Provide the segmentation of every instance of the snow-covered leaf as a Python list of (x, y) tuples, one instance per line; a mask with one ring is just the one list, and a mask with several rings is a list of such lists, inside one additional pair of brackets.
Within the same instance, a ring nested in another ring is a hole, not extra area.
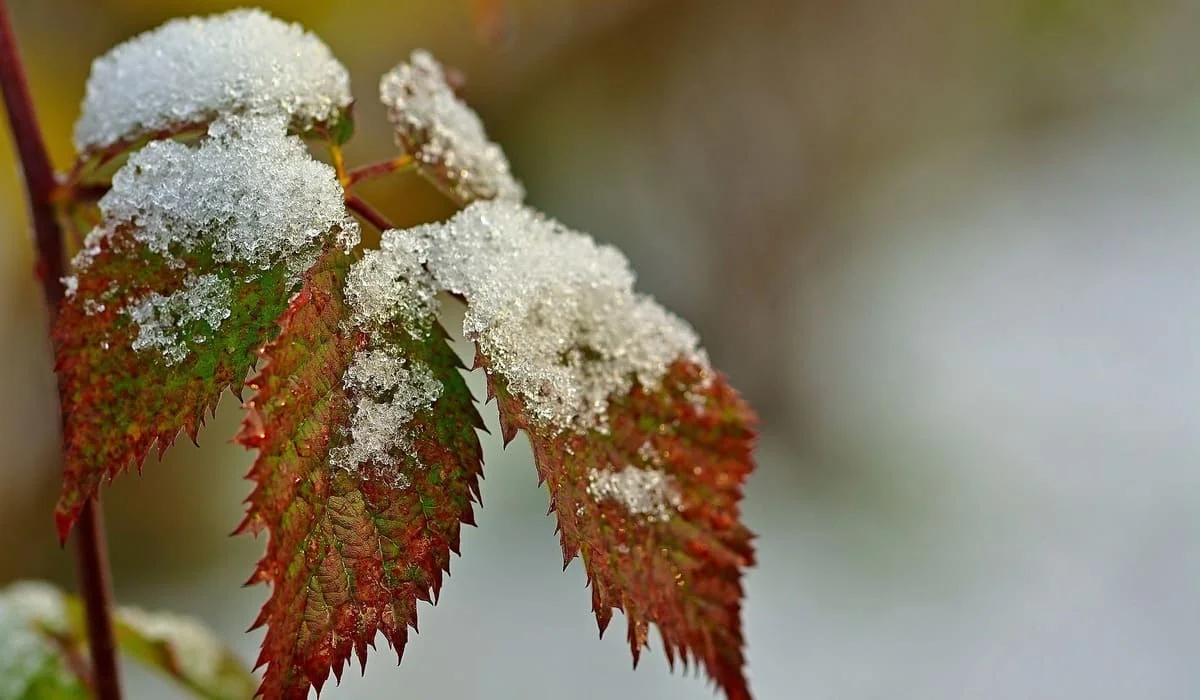
[(549, 484), (552, 509), (557, 513), (565, 562), (581, 553), (592, 587), (594, 608), (602, 631), (616, 608), (625, 611), (629, 624), (628, 638), (636, 661), (652, 623), (660, 629), (668, 659), (700, 663), (732, 700), (747, 698), (741, 625), (741, 572), (754, 561), (750, 533), (738, 520), (743, 481), (752, 469), (753, 412), (708, 362), (691, 327), (633, 288), (633, 276), (623, 255), (514, 202), (496, 201), (473, 203), (448, 222), (384, 234), (390, 247), (414, 251), (438, 285), (467, 301), (463, 333), (478, 344), (478, 364), (488, 372), (489, 392), (497, 398), (506, 441), (523, 429), (531, 440), (540, 477)]
[(82, 155), (156, 133), (203, 126), (218, 116), (232, 114), (285, 114), (293, 127), (301, 131), (320, 126), (334, 131), (351, 104), (348, 74), (322, 41), (298, 25), (283, 22), (257, 9), (241, 9), (214, 16), (175, 19), (118, 45), (93, 63), (79, 120), (75, 127), (75, 146)]
[(489, 140), (479, 117), (468, 105), (457, 97), (447, 80), (443, 67), (426, 51), (416, 50), (408, 62), (399, 64), (380, 80), (380, 94), (394, 128), (396, 142), (402, 151), (413, 158), (423, 174), (459, 203), (495, 198), (519, 201), (524, 198), (524, 189), (512, 176), (507, 158), (498, 145)]
[[(258, 663), (267, 667), (260, 693), (267, 698), (307, 698), (311, 686), (320, 689), (332, 671), (339, 679), (352, 652), (364, 666), (368, 647), (380, 631), (400, 655), (417, 620), (416, 601), (436, 599), (452, 552), (458, 552), (460, 523), (473, 523), (472, 505), (477, 500), (482, 454), (475, 430), (482, 425), (445, 334), (432, 317), (431, 295), (419, 289), (420, 268), (388, 262), (389, 251), (372, 251), (350, 271), (347, 257), (334, 253), (315, 268), (281, 320), (282, 334), (263, 351), (264, 368), (250, 383), (256, 391), (237, 441), (260, 452), (248, 476), (256, 483), (240, 532), (269, 532), (267, 550), (250, 582), (268, 582), (274, 588), (256, 623), (268, 627)], [(392, 284), (379, 294), (368, 293), (385, 282)]]
[(113, 479), (132, 464), (140, 465), (153, 446), (162, 454), (182, 429), (194, 441), (200, 425), (226, 387), (239, 389), (258, 349), (277, 334), (276, 321), (307, 268), (329, 247), (347, 247), (357, 243), (358, 225), (345, 212), (342, 192), (332, 168), (313, 160), (297, 137), (287, 136), (282, 118), (226, 117), (212, 123), (207, 138), (196, 146), (158, 140), (134, 155), (115, 177), (111, 191), (99, 202), (103, 220), (76, 257), (54, 333), (65, 424), (66, 463), (63, 488), (56, 514), (62, 538), (103, 478)]

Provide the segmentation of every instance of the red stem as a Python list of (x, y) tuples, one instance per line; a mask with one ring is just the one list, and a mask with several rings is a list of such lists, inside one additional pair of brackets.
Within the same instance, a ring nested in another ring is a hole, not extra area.
[(390, 229), (395, 228), (387, 218), (368, 203), (356, 195), (347, 192), (345, 196), (345, 201), (347, 208), (356, 213), (375, 227), (381, 232)]
[(411, 156), (403, 155), (392, 159), (363, 166), (346, 173), (346, 180), (345, 187), (348, 189), (363, 181), (415, 167), (415, 163)]
[[(13, 137), (16, 144), (25, 178), (38, 257), (37, 272), (50, 313), (56, 311), (65, 294), (60, 279), (65, 271), (63, 242), (53, 205), (56, 180), (42, 136), (15, 41), (6, 0), (0, 0), (0, 84)], [(88, 641), (94, 675), (92, 685), (99, 700), (121, 700), (111, 617), (111, 585), (99, 503), (94, 499), (85, 504), (75, 531), (74, 545), (77, 555), (79, 584), (86, 611)]]

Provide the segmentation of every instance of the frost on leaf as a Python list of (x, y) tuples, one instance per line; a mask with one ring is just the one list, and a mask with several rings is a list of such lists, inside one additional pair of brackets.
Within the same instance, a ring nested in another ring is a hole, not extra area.
[(352, 102), (347, 72), (322, 41), (298, 25), (281, 21), (260, 10), (242, 9), (219, 15), (176, 19), (122, 43), (94, 61), (74, 137), (77, 150), (83, 154), (160, 132), (202, 126), (222, 114), (285, 114), (298, 130), (337, 121)]
[[(473, 523), (473, 503), (477, 501), (482, 455), (476, 432), (482, 425), (444, 331), (432, 318), (432, 293), (407, 288), (423, 281), (397, 271), (420, 268), (386, 259), (391, 251), (372, 251), (350, 271), (347, 257), (334, 252), (314, 269), (282, 318), (280, 336), (263, 351), (264, 369), (250, 383), (258, 394), (247, 404), (248, 414), (237, 441), (260, 452), (248, 476), (256, 483), (240, 532), (269, 532), (267, 550), (250, 582), (269, 582), (274, 590), (255, 624), (268, 627), (258, 664), (268, 666), (259, 693), (268, 698), (308, 698), (310, 686), (320, 689), (331, 671), (339, 678), (353, 652), (362, 665), (378, 631), (402, 655), (410, 627), (417, 628), (417, 601), (436, 599), (452, 552), (458, 552), (460, 523)], [(418, 300), (423, 318), (405, 317), (406, 300)], [(394, 304), (367, 287), (391, 283)], [(369, 307), (376, 302), (397, 311), (392, 317)]]
[(404, 153), (411, 155), (426, 176), (460, 202), (495, 198), (521, 201), (525, 190), (511, 175), (508, 161), (500, 147), (488, 139), (481, 121), (475, 111), (457, 97), (447, 81), (442, 67), (428, 52), (417, 50), (411, 56), (409, 62), (398, 65), (380, 80), (380, 94), (394, 128), (397, 144)]
[(467, 300), (464, 334), (478, 343), (477, 363), (488, 372), (490, 393), (497, 398), (506, 441), (523, 429), (531, 439), (540, 478), (549, 484), (552, 508), (557, 513), (566, 563), (581, 553), (592, 586), (593, 607), (603, 632), (616, 608), (624, 611), (629, 623), (628, 638), (636, 661), (653, 625), (658, 626), (669, 661), (699, 662), (731, 699), (749, 698), (743, 671), (740, 573), (753, 562), (750, 532), (738, 522), (743, 481), (752, 469), (753, 413), (722, 376), (710, 369), (692, 328), (646, 296), (633, 292), (633, 276), (623, 255), (516, 203), (496, 201), (473, 203), (448, 222), (391, 233), (392, 245), (416, 251), (437, 284)]
[(102, 478), (112, 479), (133, 464), (140, 465), (154, 445), (161, 455), (182, 429), (193, 441), (204, 417), (226, 387), (240, 388), (257, 350), (277, 333), (276, 320), (299, 285), (301, 275), (327, 247), (350, 247), (358, 241), (358, 227), (345, 211), (342, 192), (332, 168), (312, 159), (298, 138), (286, 135), (283, 118), (225, 117), (211, 124), (208, 137), (193, 147), (172, 141), (154, 141), (132, 156), (114, 178), (112, 188), (100, 202), (103, 223), (89, 235), (75, 261), (54, 332), (65, 424), (66, 463), (63, 488), (56, 515), (63, 538), (86, 499), (94, 494)]

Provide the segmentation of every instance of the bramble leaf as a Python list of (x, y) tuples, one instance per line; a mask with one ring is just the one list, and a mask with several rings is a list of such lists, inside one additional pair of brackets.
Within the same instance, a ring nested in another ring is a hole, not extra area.
[(565, 563), (581, 552), (593, 590), (593, 604), (602, 632), (616, 607), (626, 612), (635, 664), (652, 623), (659, 627), (669, 661), (699, 662), (733, 700), (750, 697), (742, 671), (741, 572), (753, 562), (750, 532), (738, 522), (743, 481), (752, 469), (753, 413), (719, 373), (712, 370), (692, 328), (635, 289), (627, 260), (619, 252), (516, 202), (473, 202), (447, 222), (385, 233), (383, 242), (394, 250), (411, 250), (435, 282), (466, 300), (463, 331), (477, 346), (476, 364), (488, 371), (490, 395), (497, 397), (506, 441), (523, 429), (532, 442), (540, 478), (550, 484), (552, 510), (558, 513)]
[(540, 480), (549, 484), (551, 509), (557, 516), (565, 565), (581, 554), (592, 590), (592, 604), (602, 635), (616, 609), (623, 610), (628, 622), (627, 636), (636, 664), (652, 623), (658, 627), (669, 662), (699, 662), (731, 700), (750, 698), (745, 678), (741, 616), (741, 571), (754, 563), (751, 534), (738, 520), (743, 481), (752, 469), (753, 412), (722, 376), (691, 362), (674, 362), (656, 390), (648, 391), (639, 385), (609, 403), (606, 432), (560, 433), (531, 418), (521, 399), (508, 391), (504, 380), (481, 355), (477, 362), (489, 371), (489, 396), (497, 398), (504, 439), (510, 442), (521, 429), (529, 436)]
[(472, 503), (477, 501), (482, 455), (475, 429), (483, 427), (444, 331), (430, 318), (424, 332), (414, 334), (397, 322), (351, 327), (352, 310), (343, 290), (349, 263), (345, 256), (333, 253), (314, 269), (282, 318), (280, 336), (263, 350), (265, 366), (250, 384), (257, 390), (237, 441), (260, 452), (248, 476), (256, 483), (240, 532), (269, 532), (267, 551), (249, 582), (270, 582), (273, 592), (254, 625), (268, 627), (258, 664), (268, 666), (259, 693), (270, 698), (307, 698), (310, 686), (320, 690), (331, 670), (338, 679), (353, 651), (365, 667), (367, 649), (379, 631), (401, 656), (410, 627), (417, 628), (417, 601), (436, 599), (452, 551), (458, 551), (460, 523), (473, 524)]
[(140, 467), (152, 447), (162, 455), (182, 429), (194, 442), (200, 425), (227, 387), (238, 391), (256, 358), (255, 351), (277, 334), (276, 320), (299, 283), (299, 276), (324, 248), (357, 242), (357, 225), (345, 213), (341, 189), (331, 168), (312, 159), (296, 137), (286, 136), (283, 120), (230, 118), (217, 121), (198, 147), (167, 141), (152, 142), (131, 158), (115, 177), (112, 190), (99, 202), (104, 223), (89, 235), (85, 249), (78, 256), (53, 333), (64, 416), (65, 474), (56, 516), (60, 537), (65, 538), (83, 505), (106, 477), (110, 481), (134, 464)]

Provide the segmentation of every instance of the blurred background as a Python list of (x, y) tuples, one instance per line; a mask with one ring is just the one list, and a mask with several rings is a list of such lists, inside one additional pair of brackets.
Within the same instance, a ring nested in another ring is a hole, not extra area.
[[(359, 101), (352, 163), (374, 161), (391, 152), (389, 130), (375, 96), (377, 76), (421, 46), (468, 76), (465, 94), (506, 149), (535, 206), (626, 250), (645, 290), (696, 324), (713, 357), (763, 415), (758, 469), (748, 487), (744, 518), (759, 535), (760, 564), (748, 575), (746, 616), (750, 681), (759, 698), (1197, 698), (1200, 694), (1200, 143), (1200, 3), (1193, 0), (508, 0), (351, 0), (312, 2), (262, 2), (263, 7), (320, 33), (350, 69)], [(631, 673), (622, 622), (598, 643), (579, 563), (561, 575), (559, 549), (523, 438), (504, 451), (489, 438), (484, 504), (436, 608), (426, 606), (400, 669), (385, 647), (325, 698), (708, 698), (703, 680), (671, 675), (657, 650)], [(241, 587), (265, 543), (226, 536), (240, 518), (251, 454), (228, 443), (240, 416), (230, 396), (196, 448), (187, 442), (104, 493), (117, 593), (122, 601), (201, 615), (250, 661), (261, 633), (243, 633), (268, 590)], [(73, 587), (70, 553), (56, 546), (51, 514), (57, 487), (53, 382), (17, 167), (7, 137), (0, 149), (0, 580), (46, 576)], [(72, 161), (69, 138), (92, 56), (174, 15), (216, 12), (235, 5), (214, 0), (14, 0), (12, 10), (51, 147), (60, 168)], [(417, 178), (392, 178), (363, 192), (401, 224), (444, 217), (448, 205)], [(128, 668), (131, 698), (175, 698), (158, 680)]]

